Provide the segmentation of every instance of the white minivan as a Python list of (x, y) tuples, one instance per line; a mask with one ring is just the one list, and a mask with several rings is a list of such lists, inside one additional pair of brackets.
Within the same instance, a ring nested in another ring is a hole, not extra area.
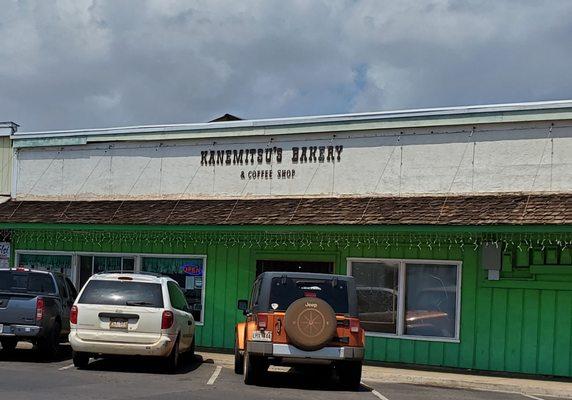
[(166, 368), (173, 373), (179, 366), (180, 354), (186, 352), (193, 356), (195, 345), (195, 322), (185, 297), (177, 282), (168, 277), (158, 275), (134, 273), (101, 273), (91, 277), (81, 290), (70, 312), (70, 329), (69, 339), (73, 352), (73, 364), (80, 369), (86, 367), (91, 356), (119, 355), (163, 357), (166, 361)]

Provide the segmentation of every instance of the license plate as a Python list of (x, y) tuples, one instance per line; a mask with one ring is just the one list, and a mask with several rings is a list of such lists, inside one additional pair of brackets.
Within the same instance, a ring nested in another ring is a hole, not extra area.
[(252, 340), (255, 341), (271, 341), (272, 339), (272, 332), (270, 331), (254, 331), (253, 333)]
[(127, 329), (128, 327), (128, 320), (123, 318), (110, 318), (110, 329)]

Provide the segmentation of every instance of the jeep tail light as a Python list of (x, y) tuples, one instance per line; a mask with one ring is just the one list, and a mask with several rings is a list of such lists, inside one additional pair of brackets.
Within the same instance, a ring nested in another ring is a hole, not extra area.
[(162, 314), (161, 327), (161, 329), (169, 329), (173, 325), (174, 319), (174, 313), (168, 310), (164, 310)]
[(359, 319), (351, 318), (350, 321), (350, 332), (355, 333), (359, 333), (360, 329), (360, 324)]
[(38, 322), (42, 320), (44, 315), (45, 303), (44, 299), (40, 297), (38, 297), (36, 303), (36, 321), (38, 321)]
[(265, 330), (267, 327), (268, 319), (268, 315), (266, 314), (258, 314), (257, 319), (258, 328), (262, 330)]
[(70, 311), (70, 323), (73, 324), (77, 324), (78, 314), (78, 309), (76, 305), (73, 305)]

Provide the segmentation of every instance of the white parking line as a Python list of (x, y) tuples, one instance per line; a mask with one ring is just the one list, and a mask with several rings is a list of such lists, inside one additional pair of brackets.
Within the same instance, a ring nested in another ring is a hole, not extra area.
[(222, 369), (222, 366), (217, 366), (215, 370), (211, 376), (207, 383), (207, 385), (213, 385), (216, 380), (218, 377)]
[(533, 395), (530, 395), (522, 393), (523, 396), (536, 400), (545, 400), (541, 398)]
[(383, 395), (373, 388), (369, 386), (363, 382), (360, 382), (363, 386), (370, 390), (372, 394), (381, 400), (389, 400), (388, 398)]
[(66, 370), (71, 368), (74, 367), (74, 364), (70, 364), (72, 365), (69, 365), (62, 367), (57, 370), (61, 371)]

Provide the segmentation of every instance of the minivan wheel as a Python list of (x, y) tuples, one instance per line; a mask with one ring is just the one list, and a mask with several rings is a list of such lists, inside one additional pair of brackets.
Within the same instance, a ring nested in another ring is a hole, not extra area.
[(341, 361), (336, 366), (337, 372), (340, 382), (345, 389), (357, 391), (361, 386), (362, 365), (362, 361)]
[(173, 347), (173, 348), (166, 361), (166, 369), (168, 373), (174, 373), (178, 370), (180, 362), (179, 345), (179, 339), (177, 338)]
[(259, 384), (264, 373), (265, 369), (265, 361), (263, 357), (250, 355), (246, 349), (243, 357), (244, 380), (245, 384), (250, 385), (255, 385)]
[(10, 352), (14, 351), (17, 345), (18, 341), (15, 339), (4, 339), (0, 341), (1, 347), (2, 345), (2, 350), (6, 352)]
[(193, 336), (193, 340), (190, 347), (188, 354), (190, 360), (193, 361), (194, 361), (195, 355), (195, 339)]
[(72, 354), (73, 365), (78, 369), (82, 369), (86, 368), (89, 362), (89, 354), (84, 352), (79, 352), (73, 351)]
[(241, 352), (240, 351), (237, 343), (235, 343), (234, 350), (234, 372), (237, 374), (242, 375), (244, 372), (244, 355), (239, 353)]

